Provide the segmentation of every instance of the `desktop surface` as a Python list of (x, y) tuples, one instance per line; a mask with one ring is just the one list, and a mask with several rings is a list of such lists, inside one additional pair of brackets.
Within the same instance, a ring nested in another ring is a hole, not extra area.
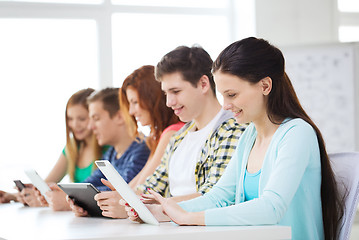
[(100, 217), (76, 217), (71, 211), (55, 212), (47, 207), (35, 208), (25, 207), (19, 203), (12, 203), (10, 204), (0, 204), (0, 239), (100, 239), (144, 239), (149, 240), (154, 239), (158, 240), (165, 239), (184, 239), (188, 240), (195, 239), (204, 239), (208, 240), (213, 239), (218, 240), (227, 238), (252, 239), (291, 239), (291, 228), (286, 226), (214, 226), (205, 227), (201, 226), (179, 226), (173, 223), (162, 223), (158, 226), (135, 223), (127, 219), (112, 219)]

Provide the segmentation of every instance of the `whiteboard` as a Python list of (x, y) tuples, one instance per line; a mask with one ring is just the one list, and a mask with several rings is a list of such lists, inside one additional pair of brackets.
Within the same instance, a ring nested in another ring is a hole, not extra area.
[(357, 76), (355, 76), (355, 59), (356, 49), (354, 44), (346, 44), (342, 43), (338, 44), (315, 46), (291, 47), (283, 49), (283, 53), (286, 60), (286, 71), (293, 84), (294, 88), (303, 107), (321, 131), (327, 146), (327, 152), (355, 151), (356, 145), (356, 114), (355, 83)]

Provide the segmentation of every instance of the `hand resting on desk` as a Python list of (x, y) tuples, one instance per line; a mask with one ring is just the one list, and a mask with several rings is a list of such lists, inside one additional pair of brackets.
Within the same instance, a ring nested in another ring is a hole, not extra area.
[(16, 195), (17, 195), (19, 194), (15, 193), (14, 194), (3, 191), (0, 190), (0, 203), (8, 203), (13, 200), (14, 201), (16, 201)]

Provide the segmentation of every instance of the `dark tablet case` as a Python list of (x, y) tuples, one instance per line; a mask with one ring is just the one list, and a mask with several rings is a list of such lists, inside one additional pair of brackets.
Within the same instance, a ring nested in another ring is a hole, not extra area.
[(97, 204), (97, 201), (93, 199), (95, 195), (100, 192), (96, 187), (89, 183), (68, 183), (66, 184), (58, 183), (58, 186), (72, 199), (73, 199), (75, 204), (81, 207), (87, 211), (90, 216), (92, 216), (97, 217), (102, 216), (102, 211)]

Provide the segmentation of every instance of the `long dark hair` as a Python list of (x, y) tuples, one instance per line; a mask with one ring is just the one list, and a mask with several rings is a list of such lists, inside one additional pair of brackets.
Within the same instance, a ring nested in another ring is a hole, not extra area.
[(338, 192), (337, 186), (326, 149), (324, 140), (320, 131), (301, 106), (291, 82), (285, 71), (285, 62), (282, 52), (277, 48), (262, 39), (251, 37), (233, 43), (221, 52), (213, 65), (212, 72), (218, 71), (234, 75), (254, 84), (266, 77), (272, 78), (272, 89), (268, 97), (267, 112), (270, 121), (275, 124), (280, 124), (280, 121), (286, 118), (301, 118), (312, 126), (316, 133), (320, 150), (321, 166), (321, 197), (325, 240), (337, 239), (339, 223), (343, 215), (343, 208), (342, 201)]

